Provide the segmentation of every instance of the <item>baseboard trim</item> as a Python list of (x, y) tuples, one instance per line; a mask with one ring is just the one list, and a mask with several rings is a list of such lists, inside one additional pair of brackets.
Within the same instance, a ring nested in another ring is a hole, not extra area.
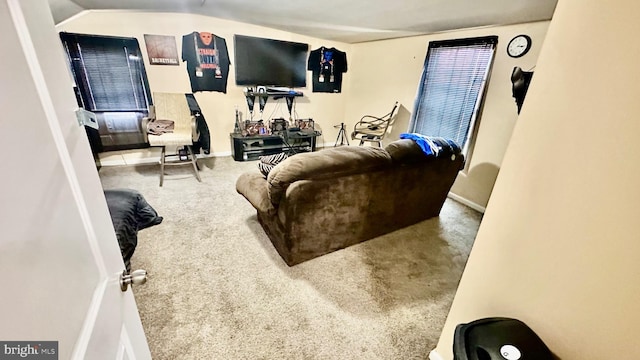
[(434, 350), (432, 350), (429, 354), (429, 360), (444, 360), (444, 358), (438, 353)]
[[(155, 164), (159, 164), (160, 158), (158, 157), (149, 157), (133, 159), (126, 159), (122, 154), (119, 158), (110, 160), (100, 159), (100, 165), (105, 167), (112, 166), (134, 165)], [(232, 156), (231, 151), (227, 151), (225, 152), (211, 153), (207, 155), (199, 154), (197, 155), (197, 159), (202, 159), (216, 157), (221, 157)]]
[(146, 164), (159, 163), (159, 157), (147, 158), (136, 159), (132, 159), (128, 160), (121, 156), (120, 159), (105, 160), (103, 159), (100, 160), (100, 165), (105, 167), (112, 166), (135, 165)]
[(335, 146), (335, 142), (323, 142), (322, 144), (318, 144), (317, 143), (316, 148), (320, 148), (320, 149), (324, 148), (333, 147)]
[(316, 147), (317, 149), (326, 148), (336, 147), (345, 146), (356, 146), (359, 144), (348, 144), (338, 145), (334, 142), (326, 142), (321, 145), (322, 146), (318, 145)]
[(452, 199), (461, 203), (475, 210), (484, 214), (486, 209), (486, 208), (465, 198), (462, 197), (451, 192), (448, 192), (448, 197), (452, 198)]
[(232, 152), (230, 151), (226, 151), (224, 152), (218, 152), (211, 154), (203, 156), (204, 158), (209, 157), (222, 157), (231, 156), (232, 154)]

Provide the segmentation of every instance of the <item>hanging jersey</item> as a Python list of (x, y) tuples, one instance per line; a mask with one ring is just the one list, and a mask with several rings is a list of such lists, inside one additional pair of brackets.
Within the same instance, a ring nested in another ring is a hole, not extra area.
[(216, 91), (226, 93), (226, 88), (230, 62), (225, 39), (208, 32), (195, 32), (183, 36), (182, 49), (182, 60), (187, 62), (187, 70), (190, 80), (192, 92), (203, 91)]
[(311, 51), (308, 60), (307, 69), (312, 71), (313, 85), (313, 92), (318, 92), (341, 93), (342, 74), (347, 71), (347, 66), (346, 53), (333, 48), (320, 47), (321, 48)]

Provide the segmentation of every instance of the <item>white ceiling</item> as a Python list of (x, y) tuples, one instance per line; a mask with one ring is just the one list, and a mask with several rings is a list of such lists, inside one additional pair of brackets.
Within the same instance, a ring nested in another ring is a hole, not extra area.
[(486, 26), (531, 22), (551, 19), (558, 0), (346, 0), (325, 0), (319, 1), (297, 0), (48, 0), (56, 23), (66, 19), (85, 10), (110, 9), (193, 13), (278, 29), (322, 39), (353, 43)]

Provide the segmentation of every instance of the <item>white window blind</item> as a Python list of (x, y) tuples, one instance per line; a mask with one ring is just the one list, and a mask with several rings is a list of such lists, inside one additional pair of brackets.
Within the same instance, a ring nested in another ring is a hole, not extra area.
[(453, 140), (466, 151), (467, 142), (475, 121), (497, 43), (497, 36), (489, 37), (431, 42), (428, 49), (415, 107), (409, 131), (430, 136), (439, 136)]

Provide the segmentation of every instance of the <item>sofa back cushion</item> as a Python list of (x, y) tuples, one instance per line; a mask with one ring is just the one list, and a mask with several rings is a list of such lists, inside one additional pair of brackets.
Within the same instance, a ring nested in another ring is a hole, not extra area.
[(454, 161), (458, 157), (462, 156), (460, 148), (454, 143), (455, 146), (451, 145), (446, 139), (440, 138), (432, 138), (433, 143), (440, 149), (437, 154), (432, 153), (428, 155), (413, 139), (401, 139), (393, 142), (386, 146), (385, 148), (395, 164), (411, 164), (429, 161), (435, 158), (449, 158)]
[(409, 139), (402, 139), (393, 142), (386, 146), (385, 148), (395, 163), (413, 163), (425, 161), (429, 158), (414, 141)]
[(300, 180), (325, 179), (368, 172), (390, 166), (391, 158), (388, 152), (382, 148), (370, 147), (341, 146), (314, 152), (297, 154), (288, 158), (272, 169), (267, 178), (269, 198), (273, 204), (277, 205), (289, 185), (294, 182)]

